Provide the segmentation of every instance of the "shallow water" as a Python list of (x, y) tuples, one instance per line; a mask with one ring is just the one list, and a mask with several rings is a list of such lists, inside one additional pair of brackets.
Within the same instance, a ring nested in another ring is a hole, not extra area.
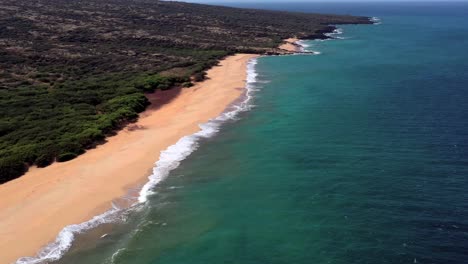
[(383, 24), (371, 26), (343, 26), (342, 40), (308, 42), (310, 50), (319, 51), (320, 55), (306, 56), (264, 57), (259, 59), (256, 68), (258, 75), (253, 110), (239, 114), (239, 120), (228, 121), (215, 137), (201, 139), (199, 148), (154, 189), (146, 204), (126, 214), (120, 222), (104, 226), (78, 237), (73, 248), (59, 263), (172, 263), (468, 263), (468, 257), (468, 80), (468, 4), (393, 4), (369, 5), (303, 4), (267, 6), (271, 8), (359, 14), (379, 17)]

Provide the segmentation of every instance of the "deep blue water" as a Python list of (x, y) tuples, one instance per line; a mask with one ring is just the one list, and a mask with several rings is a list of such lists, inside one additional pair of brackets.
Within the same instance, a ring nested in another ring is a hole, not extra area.
[(115, 225), (107, 237), (72, 250), (61, 263), (134, 263), (138, 264), (211, 263), (307, 263), (368, 264), (383, 263), (468, 263), (468, 3), (416, 3), (342, 4), (238, 4), (249, 7), (376, 16), (382, 19), (382, 25), (343, 26), (345, 39), (320, 42), (309, 42), (311, 50), (320, 51), (320, 55), (306, 56), (264, 57), (258, 60), (257, 70), (259, 74), (254, 109), (241, 115), (240, 120), (226, 123), (217, 136), (203, 141), (199, 149), (155, 189), (156, 193), (142, 210), (132, 213), (124, 224)]

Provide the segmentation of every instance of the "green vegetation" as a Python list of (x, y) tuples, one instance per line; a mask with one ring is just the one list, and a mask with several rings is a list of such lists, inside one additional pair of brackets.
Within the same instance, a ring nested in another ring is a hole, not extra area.
[(289, 37), (310, 38), (322, 37), (323, 30), (330, 30), (327, 24), (358, 23), (369, 23), (367, 18), (359, 17), (307, 14), (241, 9), (172, 2), (141, 0), (87, 0), (83, 1), (65, 0), (3, 0), (0, 4), (0, 111), (0, 183), (19, 177), (32, 165), (44, 167), (55, 161), (64, 162), (74, 158), (100, 143), (124, 125), (137, 119), (139, 113), (150, 104), (144, 94), (173, 87), (191, 87), (193, 82), (205, 79), (205, 71), (217, 64), (220, 59), (235, 52), (260, 53), (276, 53), (281, 40)]

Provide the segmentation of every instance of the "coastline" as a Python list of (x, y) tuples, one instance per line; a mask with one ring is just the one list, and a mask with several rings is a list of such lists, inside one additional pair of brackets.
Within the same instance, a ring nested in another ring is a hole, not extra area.
[(278, 48), (279, 52), (275, 55), (283, 55), (306, 54), (310, 54), (315, 55), (320, 54), (320, 52), (314, 51), (308, 51), (307, 49), (308, 45), (305, 44), (304, 41), (309, 40), (319, 40), (321, 41), (337, 39), (343, 39), (337, 36), (343, 33), (341, 29), (335, 26), (327, 26), (327, 27), (313, 35), (303, 38), (294, 37), (288, 38), (283, 40), (283, 44), (279, 45)]
[(126, 127), (115, 136), (108, 138), (108, 142), (93, 149), (73, 160), (63, 163), (56, 163), (43, 169), (33, 168), (23, 176), (0, 186), (0, 248), (9, 248), (0, 253), (0, 263), (11, 263), (22, 257), (36, 255), (40, 249), (52, 242), (63, 228), (72, 224), (82, 223), (111, 209), (115, 200), (125, 196), (132, 187), (141, 186), (147, 182), (155, 163), (162, 155), (162, 151), (175, 144), (182, 138), (200, 131), (199, 125), (219, 116), (230, 105), (244, 94), (246, 90), (247, 66), (250, 60), (258, 56), (249, 54), (237, 54), (220, 61), (220, 66), (214, 67), (207, 72), (208, 79), (188, 89), (183, 89), (166, 103), (160, 106), (149, 108), (141, 114), (137, 122)]
[(302, 52), (303, 50), (301, 46), (301, 45), (298, 44), (298, 41), (300, 41), (300, 39), (299, 39), (295, 37), (291, 38), (285, 39), (283, 44), (279, 46), (279, 49), (282, 50), (286, 51), (288, 53), (293, 53)]
[[(138, 122), (128, 125), (115, 136), (108, 138), (106, 143), (88, 151), (74, 160), (64, 163), (56, 163), (43, 169), (32, 168), (23, 176), (0, 186), (0, 193), (3, 198), (0, 202), (0, 247), (4, 248), (8, 247), (10, 251), (0, 253), (0, 262), (11, 263), (17, 261), (22, 264), (36, 263), (38, 254), (46, 258), (51, 254), (60, 254), (69, 249), (59, 245), (59, 250), (55, 249), (58, 238), (70, 235), (83, 225), (88, 226), (85, 230), (104, 222), (111, 222), (108, 217), (114, 214), (116, 205), (120, 208), (127, 208), (137, 202), (144, 202), (152, 186), (164, 178), (157, 175), (164, 152), (168, 152), (181, 141), (192, 136), (203, 137), (205, 123), (214, 118), (218, 119), (230, 106), (248, 92), (246, 88), (247, 69), (250, 61), (262, 55), (244, 54), (237, 54), (220, 61), (220, 65), (208, 70), (208, 79), (188, 89), (178, 88), (147, 96), (153, 104), (140, 115)], [(266, 55), (320, 54), (318, 52), (306, 51), (301, 39), (295, 37), (287, 39), (274, 52), (265, 52)], [(337, 27), (331, 27), (305, 39), (332, 39)], [(53, 246), (55, 251), (44, 251), (45, 246)], [(73, 239), (73, 235), (65, 238), (70, 245)], [(135, 190), (139, 190), (139, 197), (135, 194)], [(174, 162), (183, 161), (184, 157)]]
[[(299, 53), (300, 54), (320, 54), (320, 52), (306, 51), (307, 46), (303, 44), (303, 41), (308, 40), (318, 40), (322, 41), (336, 39), (342, 39), (342, 37), (337, 36), (343, 34), (342, 29), (337, 27), (337, 25), (346, 25), (346, 23), (324, 26), (324, 28), (311, 35), (303, 37), (297, 37), (297, 36), (284, 39), (282, 44), (277, 47), (277, 52), (273, 52), (268, 55), (290, 55)], [(378, 25), (382, 23), (380, 18), (376, 17), (368, 17), (368, 23), (361, 23), (363, 24)]]

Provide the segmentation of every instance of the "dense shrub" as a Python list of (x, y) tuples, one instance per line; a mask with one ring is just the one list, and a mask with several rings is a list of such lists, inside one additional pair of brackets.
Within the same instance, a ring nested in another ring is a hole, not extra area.
[(45, 154), (38, 157), (35, 161), (35, 165), (40, 168), (45, 167), (49, 165), (53, 162), (55, 158), (53, 154), (52, 153), (50, 154)]
[(184, 82), (182, 85), (182, 87), (188, 88), (193, 86), (195, 85), (191, 82)]
[(170, 88), (184, 83), (190, 81), (190, 78), (186, 76), (167, 76), (155, 75), (151, 75), (144, 78), (140, 78), (135, 82), (134, 87), (141, 90), (145, 92), (153, 92), (156, 90), (166, 90)]
[[(323, 37), (323, 30), (333, 30), (325, 24), (356, 23), (366, 23), (369, 19), (360, 17), (323, 15), (240, 9), (163, 1), (133, 0), (89, 0), (85, 1), (53, 0), (30, 1), (26, 0), (1, 0), (0, 7), (2, 14), (0, 18), (0, 138), (0, 183), (16, 178), (25, 172), (30, 165), (46, 166), (55, 160), (66, 161), (75, 157), (100, 142), (125, 124), (136, 119), (149, 103), (144, 94), (173, 87), (191, 87), (191, 81), (203, 81), (206, 76), (205, 71), (216, 65), (221, 58), (237, 52), (256, 53), (274, 52), (276, 47), (287, 37)], [(75, 29), (64, 30), (65, 24), (78, 25)]]
[(21, 160), (17, 160), (10, 158), (4, 158), (0, 159), (0, 184), (16, 178), (20, 176), (26, 172), (27, 171), (27, 167), (25, 163)]
[(96, 142), (103, 140), (105, 137), (104, 133), (99, 129), (97, 128), (88, 128), (76, 136), (76, 141), (82, 146), (87, 147), (91, 146)]
[(73, 159), (77, 157), (79, 155), (75, 153), (63, 153), (65, 154), (61, 154), (57, 157), (57, 161), (60, 162), (65, 162)]
[(205, 80), (206, 76), (206, 73), (204, 72), (198, 72), (200, 73), (196, 73), (194, 76), (194, 80), (197, 82), (200, 82), (204, 80)]

